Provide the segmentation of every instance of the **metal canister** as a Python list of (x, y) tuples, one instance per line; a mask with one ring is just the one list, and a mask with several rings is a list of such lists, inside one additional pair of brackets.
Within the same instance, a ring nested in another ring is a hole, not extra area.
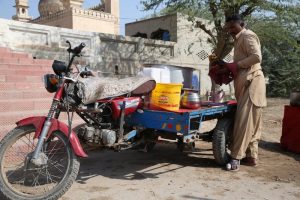
[(200, 97), (197, 90), (189, 89), (183, 89), (184, 92), (182, 96), (181, 97), (181, 106), (184, 108), (192, 109), (196, 109), (200, 108), (201, 104), (200, 99)]

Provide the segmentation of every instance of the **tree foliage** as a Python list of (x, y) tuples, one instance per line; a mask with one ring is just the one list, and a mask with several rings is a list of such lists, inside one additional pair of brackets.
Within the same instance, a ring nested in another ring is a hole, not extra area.
[[(146, 10), (150, 10), (155, 9), (162, 5), (166, 7), (163, 12), (166, 13), (181, 12), (187, 14), (191, 20), (195, 21), (196, 26), (209, 35), (209, 41), (216, 53), (220, 58), (224, 58), (232, 49), (232, 38), (227, 33), (224, 26), (225, 17), (235, 14), (239, 14), (249, 21), (249, 26), (257, 33), (261, 40), (264, 60), (263, 62), (264, 70), (269, 78), (269, 94), (273, 96), (287, 96), (292, 87), (300, 87), (299, 72), (300, 74), (299, 51), (299, 40), (296, 39), (300, 37), (299, 25), (300, 21), (300, 0), (142, 0), (141, 2)], [(211, 30), (200, 18), (208, 20), (213, 24)]]
[(292, 89), (296, 88), (300, 89), (300, 7), (295, 7), (291, 10), (286, 10), (279, 14), (274, 18), (261, 18), (257, 17), (252, 19), (249, 23), (249, 27), (256, 32), (260, 39), (262, 44), (263, 61), (262, 65), (265, 72), (269, 79), (268, 90), (268, 96), (274, 96), (287, 97)]

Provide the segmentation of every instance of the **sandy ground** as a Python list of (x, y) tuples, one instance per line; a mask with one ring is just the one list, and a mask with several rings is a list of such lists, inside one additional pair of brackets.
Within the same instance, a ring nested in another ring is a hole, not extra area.
[[(155, 147), (153, 151), (147, 153), (132, 151), (126, 151), (118, 153), (109, 151), (95, 152), (90, 153), (90, 158), (81, 161), (81, 168), (80, 173), (76, 181), (71, 188), (60, 200), (117, 200), (121, 199), (134, 200), (168, 200), (185, 199), (189, 200), (224, 199), (290, 199), (300, 199), (300, 155), (282, 151), (279, 144), (281, 133), (282, 121), (284, 105), (290, 103), (286, 100), (276, 99), (269, 99), (269, 104), (264, 112), (262, 141), (260, 143), (260, 162), (257, 168), (242, 166), (240, 171), (235, 173), (226, 171), (219, 166), (215, 164), (211, 148), (211, 143), (200, 141), (196, 143), (196, 151), (183, 153), (178, 151), (174, 144), (160, 144)], [(214, 122), (207, 122), (203, 128), (208, 129), (214, 126)]]

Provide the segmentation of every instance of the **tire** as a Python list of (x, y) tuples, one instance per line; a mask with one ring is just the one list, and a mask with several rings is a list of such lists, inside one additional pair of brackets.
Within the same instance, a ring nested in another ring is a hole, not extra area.
[[(36, 145), (37, 139), (34, 139), (35, 129), (33, 126), (25, 126), (21, 127), (18, 127), (9, 132), (0, 143), (0, 199), (19, 200), (56, 200), (62, 196), (71, 186), (78, 174), (80, 165), (77, 157), (70, 146), (67, 137), (59, 131), (53, 132), (51, 138), (46, 141), (43, 146), (43, 154), (47, 156), (48, 159), (45, 165), (40, 166), (36, 166), (27, 161), (32, 152)], [(22, 163), (17, 165), (16, 163)], [(12, 163), (10, 167), (10, 162)], [(26, 151), (31, 153), (24, 152)]]
[(156, 144), (157, 138), (158, 138), (157, 135), (156, 135), (154, 130), (150, 129), (148, 129), (144, 130), (141, 134), (142, 134), (142, 138), (144, 141), (140, 146), (139, 148), (144, 150), (144, 152), (151, 152), (154, 148)]
[(229, 118), (223, 118), (218, 120), (217, 124), (213, 133), (213, 154), (216, 162), (220, 165), (224, 165), (229, 162), (230, 158), (230, 156), (228, 152), (229, 139), (232, 133), (233, 129), (233, 119)]
[(141, 149), (143, 149), (143, 151), (149, 153), (147, 152), (151, 152), (154, 148), (156, 144), (155, 142), (147, 142), (141, 145)]
[(181, 138), (178, 138), (177, 147), (177, 148), (180, 152), (184, 152), (186, 145), (183, 141), (183, 140), (182, 136)]

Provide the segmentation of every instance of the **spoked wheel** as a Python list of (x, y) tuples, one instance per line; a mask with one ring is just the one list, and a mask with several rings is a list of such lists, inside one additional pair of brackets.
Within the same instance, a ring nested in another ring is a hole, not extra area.
[(41, 152), (39, 157), (41, 160), (40, 164), (32, 163), (31, 159), (38, 140), (35, 136), (35, 128), (31, 126), (27, 126), (25, 127), (19, 127), (9, 132), (0, 143), (0, 199), (27, 200), (52, 200), (57, 199), (66, 192), (76, 178), (79, 170), (79, 163), (71, 148), (65, 135), (58, 131), (53, 133), (53, 135), (44, 143), (42, 152)]

